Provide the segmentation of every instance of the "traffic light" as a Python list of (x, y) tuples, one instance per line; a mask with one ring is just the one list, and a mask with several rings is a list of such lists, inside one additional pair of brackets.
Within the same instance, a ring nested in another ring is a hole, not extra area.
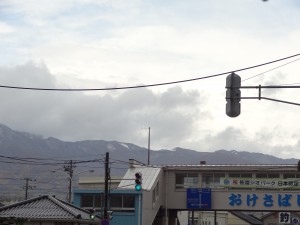
[(135, 190), (137, 191), (141, 191), (142, 189), (142, 174), (140, 172), (136, 172), (138, 173), (135, 173)]
[(226, 102), (227, 100), (226, 107), (226, 114), (230, 117), (236, 117), (240, 115), (240, 103), (241, 93), (240, 89), (241, 85), (241, 80), (240, 76), (234, 73), (232, 73), (226, 77), (226, 89), (227, 87), (226, 94)]
[(95, 209), (91, 209), (89, 210), (90, 214), (90, 219), (93, 220), (95, 219), (96, 215)]

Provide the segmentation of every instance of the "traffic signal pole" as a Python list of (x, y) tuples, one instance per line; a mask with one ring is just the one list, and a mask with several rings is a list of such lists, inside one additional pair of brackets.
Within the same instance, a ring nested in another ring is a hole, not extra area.
[(272, 86), (264, 86), (258, 85), (260, 86), (242, 86), (239, 88), (250, 89), (259, 89), (259, 96), (257, 97), (240, 97), (240, 99), (255, 99), (262, 100), (260, 99), (274, 101), (282, 103), (290, 104), (300, 106), (300, 103), (298, 103), (287, 101), (280, 100), (271, 98), (263, 97), (261, 95), (261, 89), (263, 88), (268, 89), (279, 88), (277, 89), (288, 88), (300, 88), (300, 86), (280, 86), (276, 85)]
[[(287, 101), (270, 98), (264, 97), (261, 96), (261, 89), (267, 89), (280, 88), (278, 89), (287, 88), (300, 88), (300, 86), (277, 85), (264, 86), (260, 85), (256, 86), (241, 86), (241, 80), (240, 76), (234, 73), (231, 73), (231, 74), (227, 76), (226, 81), (226, 102), (227, 100), (226, 107), (226, 114), (230, 117), (236, 117), (240, 115), (240, 103), (239, 103), (241, 99), (250, 99), (267, 100), (274, 101), (282, 103), (295, 105), (300, 106), (300, 103), (298, 103)], [(258, 97), (241, 97), (241, 94), (240, 89), (257, 89), (259, 90)]]

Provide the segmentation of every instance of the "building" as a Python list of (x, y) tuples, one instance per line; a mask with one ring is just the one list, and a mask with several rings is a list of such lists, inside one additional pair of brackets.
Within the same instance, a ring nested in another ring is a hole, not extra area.
[[(111, 211), (114, 211), (114, 218), (111, 222), (112, 225), (122, 224), (123, 225), (176, 225), (180, 224), (179, 214), (183, 211), (192, 211), (196, 214), (200, 214), (204, 211), (211, 212), (231, 212), (226, 214), (226, 221), (225, 225), (234, 225), (237, 217), (245, 222), (245, 219), (238, 217), (238, 212), (246, 211), (261, 212), (277, 212), (286, 211), (295, 212), (300, 210), (300, 175), (296, 165), (210, 165), (202, 163), (198, 165), (185, 165), (149, 166), (147, 167), (136, 164), (134, 160), (130, 160), (129, 168), (117, 187), (110, 191), (110, 201), (109, 206)], [(74, 191), (74, 198), (76, 205), (83, 207), (95, 207), (101, 211), (101, 194), (103, 194), (103, 190), (83, 189)], [(143, 191), (139, 192), (135, 190), (134, 176), (138, 172), (142, 174), (142, 181)], [(85, 205), (85, 198), (92, 194), (98, 194), (94, 198), (93, 202), (98, 202), (98, 205)], [(215, 220), (213, 224), (222, 224), (222, 218), (220, 217)], [(201, 225), (210, 225), (203, 222)], [(199, 218), (199, 215), (195, 215), (195, 218)], [(231, 221), (231, 217), (236, 219)]]
[(91, 224), (100, 224), (100, 218), (96, 218), (92, 219), (90, 216), (90, 212), (81, 209), (58, 199), (53, 196), (45, 195), (27, 200), (10, 205), (4, 206), (0, 208), (0, 224), (25, 225), (68, 225)]
[[(110, 224), (135, 225), (152, 224), (162, 203), (158, 201), (161, 187), (159, 185), (158, 180), (162, 173), (160, 168), (152, 168), (145, 167), (141, 168), (132, 168), (128, 170), (124, 177), (120, 180), (115, 178), (111, 180), (109, 203), (109, 211), (113, 211), (113, 219)], [(79, 179), (79, 189), (73, 189), (74, 200), (74, 204), (85, 209), (90, 209), (94, 208), (99, 215), (102, 214), (104, 206), (104, 188), (103, 183), (104, 179), (98, 178), (94, 178), (94, 183), (92, 178)], [(134, 178), (136, 172), (141, 172), (143, 175), (143, 191), (136, 191), (134, 187)], [(155, 191), (156, 194), (153, 198), (152, 191)], [(142, 216), (147, 214), (151, 215), (150, 217), (146, 216)]]

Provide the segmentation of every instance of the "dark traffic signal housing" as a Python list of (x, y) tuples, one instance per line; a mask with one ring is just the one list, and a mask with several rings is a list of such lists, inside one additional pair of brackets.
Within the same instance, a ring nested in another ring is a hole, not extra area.
[(226, 107), (226, 114), (230, 117), (236, 117), (240, 115), (240, 105), (241, 93), (240, 89), (241, 85), (241, 77), (238, 75), (234, 73), (232, 73), (226, 77), (226, 89), (227, 87), (226, 94), (226, 102), (227, 100)]
[(135, 173), (135, 190), (137, 191), (141, 191), (142, 189), (142, 174), (140, 172), (136, 172), (138, 173)]

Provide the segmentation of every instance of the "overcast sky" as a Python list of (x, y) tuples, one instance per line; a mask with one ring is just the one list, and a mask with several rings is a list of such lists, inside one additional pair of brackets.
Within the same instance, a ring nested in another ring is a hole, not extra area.
[[(239, 69), (267, 62), (300, 53), (300, 0), (186, 0), (42, 0), (0, 0), (0, 85), (47, 88), (108, 88), (162, 83), (196, 78)], [(300, 128), (298, 120), (300, 107), (266, 100), (241, 100), (241, 115), (236, 118), (229, 118), (225, 113), (225, 85), (226, 75), (213, 78), (157, 87), (123, 90), (84, 92), (58, 92), (21, 90), (0, 88), (0, 123), (8, 126), (13, 129), (40, 135), (46, 138), (52, 136), (66, 141), (93, 140), (113, 140), (132, 143), (146, 148), (148, 144), (148, 127), (151, 127), (151, 149), (155, 150), (179, 147), (202, 151), (213, 151), (222, 149), (265, 153), (284, 158), (300, 158)], [(299, 83), (300, 60), (288, 63), (299, 58), (295, 58), (238, 73), (242, 79), (242, 85), (278, 85)], [(294, 89), (262, 90), (261, 96), (300, 103), (300, 90)], [(257, 97), (259, 92), (255, 89), (242, 89), (242, 97)]]

